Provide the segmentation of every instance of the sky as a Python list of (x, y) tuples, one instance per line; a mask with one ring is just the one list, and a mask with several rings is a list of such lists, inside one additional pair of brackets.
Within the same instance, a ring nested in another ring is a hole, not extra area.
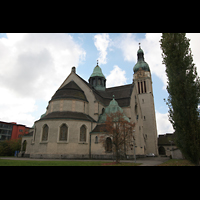
[[(166, 90), (167, 80), (165, 69), (165, 65), (162, 64), (162, 59), (160, 45), (161, 33), (67, 33), (0, 33), (0, 89), (1, 93), (0, 104), (0, 121), (15, 122), (32, 127), (35, 121), (39, 119), (42, 114), (46, 112), (46, 108), (49, 101), (59, 87), (71, 72), (71, 68), (75, 65), (77, 74), (87, 81), (92, 73), (98, 61), (103, 73), (107, 79), (106, 86), (111, 87), (132, 83), (133, 75), (133, 68), (137, 61), (137, 51), (139, 47), (138, 43), (141, 43), (141, 48), (143, 49), (145, 61), (149, 64), (152, 76), (155, 109), (158, 134), (170, 133), (174, 131), (171, 124), (168, 119), (168, 108), (163, 99), (169, 97)], [(200, 34), (193, 33), (189, 33), (185, 36), (191, 39), (190, 44), (192, 51), (194, 63), (197, 67), (198, 74), (200, 74), (200, 57), (198, 56), (199, 48)]]

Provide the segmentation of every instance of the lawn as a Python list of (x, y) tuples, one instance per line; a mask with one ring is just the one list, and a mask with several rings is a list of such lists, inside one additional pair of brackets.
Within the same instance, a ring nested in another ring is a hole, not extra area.
[(1, 159), (0, 157), (0, 166), (136, 166), (140, 164), (136, 163), (123, 163), (117, 164), (104, 161), (71, 161), (67, 160), (61, 161), (48, 161), (42, 160), (44, 161), (26, 160), (15, 160)]
[(171, 159), (157, 166), (196, 166), (193, 164), (189, 161), (187, 160)]

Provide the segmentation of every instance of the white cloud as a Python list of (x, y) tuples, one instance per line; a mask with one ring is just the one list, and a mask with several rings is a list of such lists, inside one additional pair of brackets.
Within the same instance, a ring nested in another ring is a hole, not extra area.
[(139, 43), (140, 41), (141, 45), (141, 49), (142, 48), (144, 52), (144, 56), (145, 60), (149, 65), (151, 72), (152, 73), (153, 73), (157, 76), (162, 80), (164, 85), (163, 89), (166, 89), (167, 79), (165, 71), (165, 67), (162, 63), (162, 59), (160, 45), (159, 41), (161, 38), (161, 33), (148, 33), (146, 34), (144, 39), (137, 39), (135, 35), (131, 33), (126, 33), (128, 34), (121, 34), (120, 37), (115, 40), (114, 45), (122, 50), (123, 56), (124, 56), (124, 60), (137, 63), (137, 52), (139, 48), (138, 42)]
[(96, 47), (99, 52), (99, 54), (100, 54), (98, 59), (99, 61), (99, 65), (104, 64), (108, 63), (107, 62), (107, 57), (106, 59), (107, 53), (107, 49), (109, 45), (109, 44), (111, 41), (109, 37), (109, 34), (105, 33), (101, 34), (98, 34), (94, 36), (94, 43)]
[[(162, 51), (160, 47), (160, 41), (162, 33), (147, 33), (146, 36), (146, 38), (141, 41), (141, 44), (142, 48), (144, 51), (145, 60), (149, 65), (151, 72), (155, 74), (157, 76), (162, 80), (164, 85), (162, 89), (166, 89), (167, 83), (167, 78), (165, 70), (166, 68), (164, 64), (162, 64), (163, 59), (162, 58)], [(192, 51), (193, 57), (193, 61), (195, 64), (195, 65), (197, 68), (198, 75), (200, 75), (200, 65), (199, 48), (200, 34), (198, 33), (187, 33), (186, 36), (187, 37), (192, 40), (190, 42), (190, 47)]]
[(44, 34), (13, 34), (7, 34), (7, 38), (0, 38), (0, 64), (1, 68), (0, 73), (0, 88), (2, 92), (0, 100), (1, 113), (0, 114), (0, 120), (5, 121), (15, 121), (18, 123), (23, 123), (29, 126), (33, 124), (34, 120), (31, 114), (36, 108), (35, 104), (36, 100), (43, 100), (48, 101), (60, 85), (70, 72), (72, 66), (78, 67), (78, 64), (85, 59), (86, 52), (81, 47), (75, 43), (70, 35), (66, 34), (50, 34), (52, 33)]
[(151, 72), (161, 79), (163, 83), (163, 89), (166, 89), (167, 82), (167, 78), (165, 70), (165, 66), (166, 65), (162, 64), (162, 51), (160, 47), (160, 42), (159, 42), (161, 38), (161, 33), (147, 33), (146, 36), (146, 38), (141, 41), (142, 47), (143, 51), (144, 49), (144, 54), (145, 60), (149, 65)]
[(168, 113), (163, 113), (165, 114), (160, 113), (157, 111), (156, 110), (156, 115), (157, 131), (158, 135), (160, 134), (173, 133), (174, 131), (174, 130), (171, 123), (170, 122), (168, 118)]
[(19, 97), (16, 95), (10, 92), (9, 89), (3, 88), (1, 88), (2, 96), (1, 94), (0, 107), (1, 112), (0, 115), (0, 121), (15, 122), (24, 124), (28, 126), (32, 126), (34, 121), (37, 120), (30, 114), (38, 107), (35, 105), (35, 101), (33, 98), (27, 97)]
[(199, 49), (200, 33), (186, 33), (186, 37), (190, 39), (191, 39), (190, 42), (190, 46), (192, 53), (193, 57), (193, 61), (195, 65), (197, 68), (198, 76), (200, 76), (200, 64)]
[(135, 35), (131, 33), (125, 33), (127, 34), (122, 34), (117, 38), (115, 40), (112, 44), (116, 47), (121, 49), (124, 57), (124, 60), (132, 62), (133, 60), (133, 62), (137, 62), (137, 55), (138, 45), (138, 41), (136, 39)]
[(120, 68), (116, 65), (114, 65), (113, 69), (107, 77), (106, 75), (106, 81), (107, 79), (106, 86), (107, 87), (111, 87), (118, 86), (126, 84), (126, 80), (127, 80), (125, 76), (126, 72)]

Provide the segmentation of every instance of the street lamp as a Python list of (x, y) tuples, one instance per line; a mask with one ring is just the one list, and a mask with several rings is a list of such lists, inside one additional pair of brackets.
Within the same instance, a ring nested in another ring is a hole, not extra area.
[(173, 141), (171, 140), (168, 141), (171, 143), (171, 158), (172, 156), (172, 145)]
[(134, 154), (134, 161), (136, 164), (136, 160), (135, 147), (135, 139), (134, 134), (135, 130), (133, 130), (133, 142)]

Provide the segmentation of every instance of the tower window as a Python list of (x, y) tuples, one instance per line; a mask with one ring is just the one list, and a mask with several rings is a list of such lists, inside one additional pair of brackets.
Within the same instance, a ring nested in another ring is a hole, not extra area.
[(101, 79), (98, 79), (98, 85), (101, 85)]
[(141, 81), (141, 93), (143, 93), (143, 85)]
[(94, 87), (95, 83), (95, 79), (92, 80), (92, 84)]
[(146, 82), (144, 80), (144, 91), (146, 94)]
[(138, 81), (138, 92), (140, 95), (140, 85)]

